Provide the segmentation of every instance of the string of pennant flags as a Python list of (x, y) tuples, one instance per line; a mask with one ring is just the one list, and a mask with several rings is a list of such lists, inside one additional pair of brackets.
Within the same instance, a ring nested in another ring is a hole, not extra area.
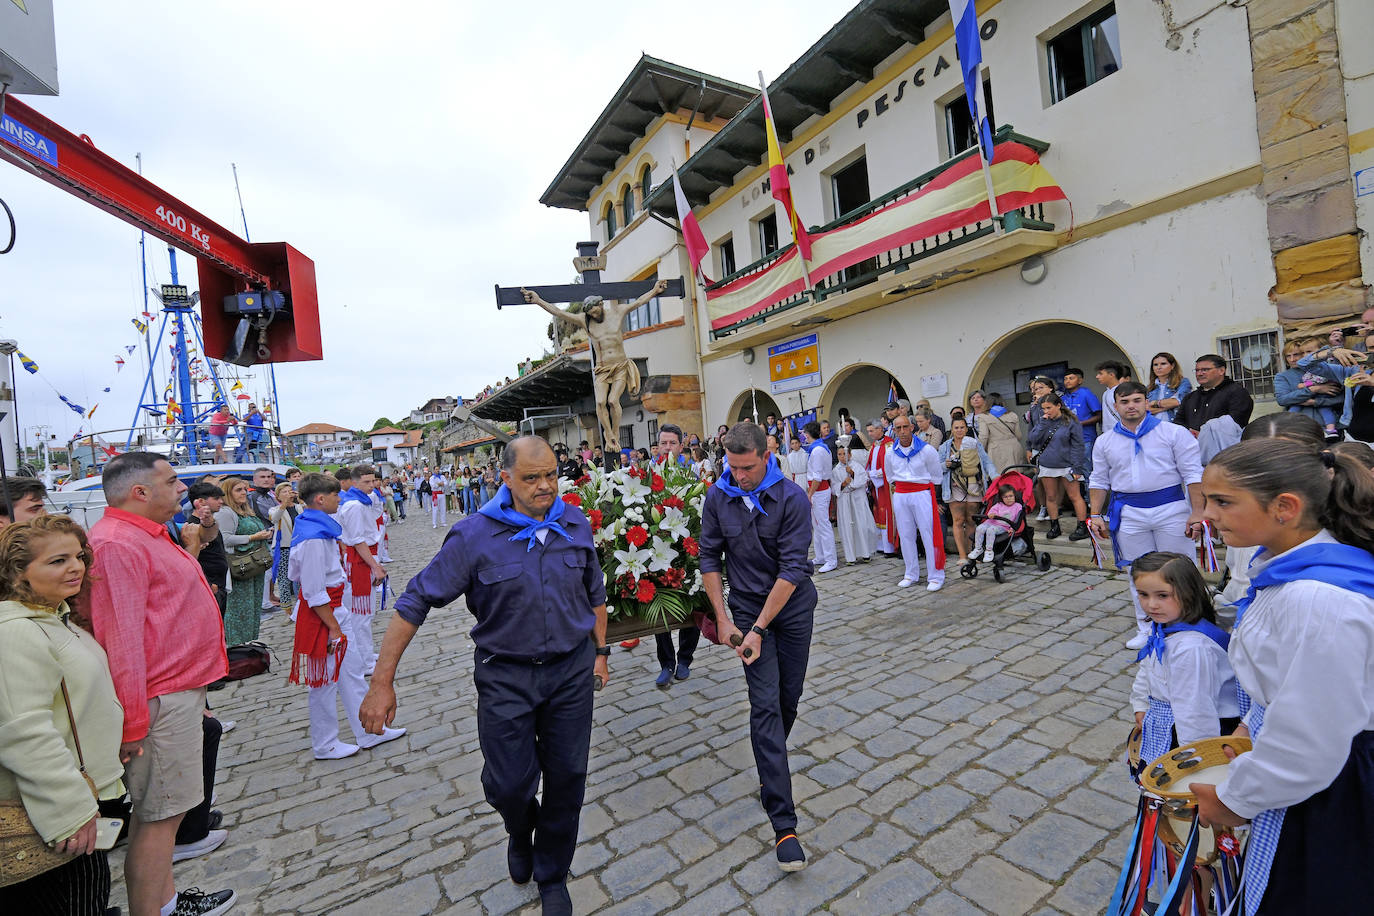
[[(101, 404), (97, 402), (89, 409), (59, 391), (45, 375), (41, 374), (39, 364), (32, 358), (21, 351), (16, 351), (21, 367), (30, 374), (41, 378), (63, 404), (86, 420), (90, 420)], [(167, 382), (163, 390), (166, 411), (148, 410), (155, 415), (164, 415), (167, 426), (173, 426), (181, 421), (183, 409), (174, 396), (173, 379), (177, 374), (176, 346), (168, 345), (171, 356)], [(187, 368), (193, 381), (202, 384), (216, 382), (195, 346), (187, 346), (188, 358)], [(118, 375), (127, 363), (126, 357), (132, 357), (138, 349), (137, 343), (123, 346), (123, 353), (114, 355), (114, 375)], [(147, 335), (150, 321), (155, 315), (143, 311), (139, 317), (130, 318), (131, 322), (140, 335)], [(235, 401), (250, 401), (251, 397), (245, 391), (241, 380), (235, 379), (228, 390)], [(227, 408), (229, 403), (220, 384), (215, 385), (214, 404)], [(266, 415), (271, 415), (271, 405), (266, 403), (261, 410)], [(101, 388), (101, 393), (111, 393), (112, 384)], [(84, 431), (84, 422), (75, 435), (80, 438)]]

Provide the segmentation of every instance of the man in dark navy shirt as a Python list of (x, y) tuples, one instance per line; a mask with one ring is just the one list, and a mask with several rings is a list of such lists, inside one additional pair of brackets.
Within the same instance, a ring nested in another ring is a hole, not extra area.
[[(487, 799), (503, 818), (508, 834), (508, 866), (513, 882), (538, 881), (545, 914), (572, 913), (566, 878), (574, 852), (585, 789), (593, 709), (593, 674), (608, 681), (604, 577), (585, 515), (559, 499), (555, 453), (543, 439), (524, 435), (505, 447), (499, 492), (486, 505), (453, 526), (438, 554), (408, 585), (389, 624), (360, 717), (368, 731), (378, 735), (395, 714), (394, 674), (400, 657), (431, 609), (449, 604), (462, 594), (476, 622), (470, 634), (475, 644), (474, 678), (478, 695), (477, 729), (485, 764), (481, 778)], [(542, 774), (543, 800), (535, 798)]]
[[(732, 427), (723, 439), (728, 468), (707, 494), (703, 508), (700, 560), (703, 584), (715, 614), (717, 628), (724, 645), (742, 638), (735, 650), (743, 662), (750, 704), (751, 741), (761, 784), (761, 799), (776, 835), (776, 853), (780, 868), (789, 872), (803, 868), (806, 860), (795, 832), (797, 823), (785, 743), (795, 721), (807, 667), (817, 595), (810, 576), (811, 504), (802, 488), (785, 477), (768, 451), (764, 429), (747, 421)], [(723, 595), (722, 568), (730, 581), (729, 613)]]

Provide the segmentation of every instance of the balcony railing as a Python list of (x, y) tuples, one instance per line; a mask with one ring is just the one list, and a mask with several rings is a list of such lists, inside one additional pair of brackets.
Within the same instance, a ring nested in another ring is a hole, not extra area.
[[(764, 321), (784, 311), (818, 302), (873, 282), (884, 275), (908, 270), (913, 263), (988, 236), (997, 231), (993, 220), (986, 217), (948, 226), (919, 237), (903, 238), (892, 247), (860, 252), (866, 256), (854, 263), (852, 258), (828, 258), (811, 266), (811, 289), (791, 289), (775, 280), (765, 286), (786, 289), (786, 295), (761, 296), (756, 309), (746, 300), (742, 303), (747, 314), (735, 320), (722, 320), (718, 315), (730, 316), (735, 307), (711, 308), (711, 302), (748, 289), (771, 271), (800, 268), (785, 263), (796, 247), (793, 243), (707, 286), (708, 308), (713, 319), (711, 337), (715, 340)], [(810, 230), (813, 241), (830, 233), (835, 240), (844, 238), (837, 230), (849, 229), (881, 213), (907, 205), (958, 165), (978, 155), (976, 148), (964, 152), (862, 206), (844, 214), (829, 223)], [(1030, 201), (997, 217), (1005, 232), (1023, 228), (1051, 231), (1055, 225), (1045, 219), (1044, 200), (1063, 196), (1055, 186), (1054, 193), (1031, 195)], [(1048, 143), (1015, 133), (1010, 126), (1003, 126), (994, 136), (995, 145), (1018, 144), (1036, 158), (1050, 147)], [(826, 269), (825, 263), (852, 261), (839, 269)], [(998, 187), (999, 202), (1008, 194)]]

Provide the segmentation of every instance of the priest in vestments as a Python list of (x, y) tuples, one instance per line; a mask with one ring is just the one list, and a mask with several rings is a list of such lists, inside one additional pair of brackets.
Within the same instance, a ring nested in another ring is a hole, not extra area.
[(874, 516), (878, 537), (877, 547), (882, 553), (891, 555), (897, 552), (900, 546), (896, 527), (892, 520), (891, 496), (885, 469), (886, 453), (893, 440), (884, 430), (882, 423), (876, 418), (868, 422), (867, 429), (872, 445), (868, 453), (867, 472), (875, 493), (875, 503)]

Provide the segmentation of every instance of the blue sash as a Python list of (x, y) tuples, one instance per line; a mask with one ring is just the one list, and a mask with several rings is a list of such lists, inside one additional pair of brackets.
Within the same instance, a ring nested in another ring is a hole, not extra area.
[(1185, 499), (1186, 495), (1182, 483), (1173, 486), (1153, 491), (1137, 492), (1112, 492), (1108, 513), (1108, 525), (1111, 535), (1115, 561), (1118, 568), (1124, 568), (1136, 558), (1124, 558), (1118, 539), (1118, 533), (1121, 523), (1123, 509), (1128, 506), (1136, 508), (1155, 508)]

